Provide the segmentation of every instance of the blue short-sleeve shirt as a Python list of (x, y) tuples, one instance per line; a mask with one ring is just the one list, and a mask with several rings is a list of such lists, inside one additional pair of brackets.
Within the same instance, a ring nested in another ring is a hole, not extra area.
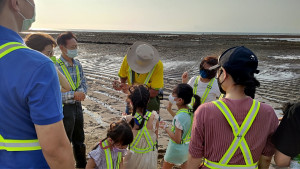
[[(37, 136), (34, 125), (47, 125), (55, 123), (62, 120), (63, 116), (62, 111), (62, 102), (58, 78), (54, 65), (51, 60), (44, 55), (36, 51), (29, 49), (18, 49), (1, 58), (0, 62), (0, 132), (1, 136), (5, 139), (26, 140), (37, 139)], [(49, 168), (41, 150), (31, 151), (23, 151), (19, 152), (0, 150), (0, 168)], [(0, 46), (9, 42), (17, 42), (24, 43), (21, 37), (15, 32), (0, 25)]]

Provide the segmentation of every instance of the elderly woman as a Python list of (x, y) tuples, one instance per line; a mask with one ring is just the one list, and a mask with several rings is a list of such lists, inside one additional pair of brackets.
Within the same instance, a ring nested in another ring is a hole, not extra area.
[[(50, 35), (43, 33), (33, 33), (35, 34), (30, 34), (25, 37), (25, 44), (29, 47), (42, 53), (51, 59), (54, 63), (56, 62), (56, 58), (55, 58), (53, 49), (57, 46), (56, 42), (55, 41)], [(61, 92), (67, 92), (71, 90), (70, 84), (68, 82), (64, 75), (57, 69), (56, 70), (58, 75), (61, 88)]]

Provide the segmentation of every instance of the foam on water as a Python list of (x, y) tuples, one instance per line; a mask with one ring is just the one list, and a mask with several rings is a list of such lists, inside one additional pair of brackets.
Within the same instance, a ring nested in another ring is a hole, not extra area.
[(283, 41), (296, 42), (300, 42), (300, 38), (276, 38), (267, 37), (263, 38), (252, 38), (255, 39), (270, 40), (276, 40)]
[(278, 56), (268, 56), (268, 57), (276, 59), (287, 60), (300, 60), (300, 56), (294, 55), (282, 55)]

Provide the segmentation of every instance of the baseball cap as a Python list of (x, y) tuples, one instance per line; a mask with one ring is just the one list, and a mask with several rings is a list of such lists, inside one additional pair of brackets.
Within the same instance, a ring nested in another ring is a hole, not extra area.
[(245, 73), (250, 74), (259, 73), (259, 70), (257, 70), (258, 64), (258, 60), (256, 55), (249, 49), (243, 46), (236, 46), (238, 47), (233, 47), (228, 49), (220, 55), (220, 56), (218, 60), (218, 64), (209, 68), (209, 70), (214, 70), (218, 68), (222, 67), (227, 71), (230, 73), (234, 73), (245, 74)]

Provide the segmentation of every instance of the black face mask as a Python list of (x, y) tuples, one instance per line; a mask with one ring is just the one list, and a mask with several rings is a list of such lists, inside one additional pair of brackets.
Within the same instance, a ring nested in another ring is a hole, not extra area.
[(221, 86), (224, 81), (226, 80), (223, 80), (223, 82), (220, 82), (219, 79), (221, 75), (223, 72), (223, 70), (221, 70), (221, 72), (218, 77), (219, 78), (215, 78), (217, 79), (219, 89), (222, 94), (226, 94), (226, 91), (223, 90)]

